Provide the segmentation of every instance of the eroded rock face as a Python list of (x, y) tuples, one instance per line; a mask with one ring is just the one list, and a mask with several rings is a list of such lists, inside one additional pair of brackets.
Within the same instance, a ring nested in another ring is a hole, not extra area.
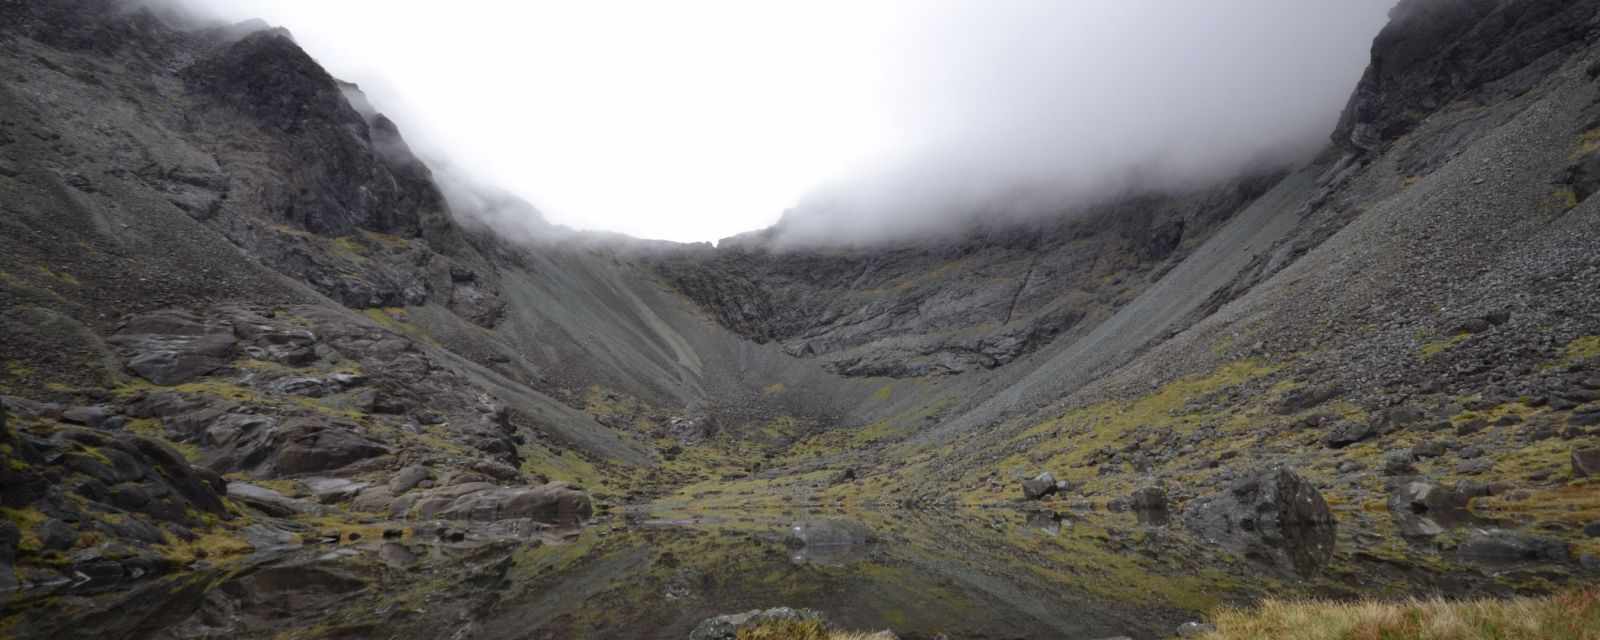
[(1332, 138), (1337, 144), (1356, 151), (1374, 150), (1407, 133), (1430, 115), (1454, 101), (1478, 92), (1525, 90), (1542, 77), (1543, 73), (1517, 73), (1534, 66), (1546, 72), (1562, 61), (1546, 56), (1582, 39), (1584, 31), (1571, 26), (1586, 24), (1598, 9), (1594, 3), (1563, 0), (1531, 0), (1509, 3), (1492, 0), (1404, 0), (1390, 11), (1390, 22), (1372, 44), (1372, 64), (1368, 67), (1344, 111)]
[[(219, 476), (193, 467), (169, 445), (135, 434), (58, 425), (45, 436), (13, 429), (0, 399), (0, 445), (5, 453), (0, 469), (0, 505), (27, 515), (29, 531), (40, 543), (32, 549), (19, 548), (21, 530), (11, 521), (0, 519), (0, 585), (82, 580), (102, 585), (172, 571), (177, 563), (152, 548), (207, 525), (207, 519), (233, 519), (223, 499), (227, 488)], [(84, 534), (108, 541), (92, 548), (73, 551), (65, 565), (58, 561), (45, 566), (32, 562), (40, 552), (65, 552), (78, 546)]]
[(1427, 481), (1416, 480), (1403, 483), (1395, 488), (1388, 501), (1388, 507), (1392, 518), (1404, 536), (1425, 538), (1432, 537), (1444, 532), (1446, 528), (1469, 517), (1467, 509), (1471, 496), (1454, 489), (1448, 489)]
[(209, 323), (199, 317), (182, 311), (167, 310), (134, 317), (111, 339), (111, 343), (120, 346), (128, 356), (127, 368), (139, 376), (157, 385), (176, 385), (191, 381), (208, 374), (227, 364), (234, 357), (237, 341), (229, 327)]
[(1186, 526), (1201, 537), (1237, 550), (1245, 556), (1303, 574), (1315, 573), (1331, 559), (1336, 532), (1334, 518), (1320, 492), (1302, 477), (1286, 469), (1276, 468), (1255, 474), (1237, 483), (1225, 493), (1191, 503), (1185, 511), (1183, 519)]
[(758, 343), (776, 342), (791, 356), (818, 360), (828, 369), (845, 376), (917, 377), (989, 370), (1017, 361), (1112, 310), (1112, 290), (1136, 290), (1150, 283), (1149, 275), (1200, 242), (1223, 221), (1266, 190), (1272, 179), (1250, 176), (1183, 197), (1150, 196), (1087, 210), (1082, 217), (1045, 222), (1031, 228), (976, 229), (965, 237), (927, 238), (915, 242), (861, 249), (791, 247), (773, 239), (783, 234), (782, 224), (770, 231), (722, 241), (715, 250), (680, 252), (657, 260), (655, 266), (667, 281), (729, 329)]

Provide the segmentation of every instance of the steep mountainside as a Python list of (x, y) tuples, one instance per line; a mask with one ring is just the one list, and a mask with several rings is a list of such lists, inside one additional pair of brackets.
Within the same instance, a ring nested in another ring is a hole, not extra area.
[[(1402, 0), (1324, 151), (1311, 163), (1179, 193), (1143, 193), (1018, 224), (871, 247), (783, 248), (763, 232), (713, 246), (640, 241), (528, 223), (515, 234), (481, 221), (538, 217), (526, 204), (441, 183), (356, 88), (329, 75), (284, 32), (264, 25), (203, 26), (118, 0), (36, 0), (0, 3), (0, 542), (0, 634), (24, 637), (264, 637), (308, 626), (336, 636), (446, 637), (463, 629), (521, 634), (534, 614), (502, 608), (498, 587), (456, 592), (449, 585), (503, 585), (514, 554), (597, 516), (645, 510), (787, 513), (798, 505), (855, 508), (1168, 504), (1183, 524), (1148, 535), (1143, 544), (1236, 550), (1252, 563), (1233, 567), (1338, 596), (1421, 585), (1450, 593), (1536, 591), (1594, 575), (1600, 548), (1581, 531), (1600, 511), (1589, 477), (1600, 468), (1600, 130), (1600, 0)], [(1280, 495), (1325, 497), (1340, 528), (1311, 558), (1264, 533), (1217, 524), (1216, 507)], [(400, 572), (373, 540), (427, 541), (430, 555)], [(1498, 543), (1530, 569), (1483, 571), (1463, 550)], [(1239, 481), (1272, 464), (1298, 471), (1267, 486)], [(1471, 508), (1469, 523), (1503, 530), (1485, 535), (1441, 514)], [(1044, 471), (1060, 483), (1021, 485)], [(331, 556), (301, 547), (336, 542)]]

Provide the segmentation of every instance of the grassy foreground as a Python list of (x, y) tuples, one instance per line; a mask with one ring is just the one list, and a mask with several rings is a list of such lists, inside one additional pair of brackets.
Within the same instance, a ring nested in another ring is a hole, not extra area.
[(822, 622), (815, 620), (780, 620), (765, 623), (755, 627), (740, 629), (737, 633), (738, 640), (892, 640), (896, 637), (889, 632), (866, 633), (829, 630)]
[(1352, 603), (1267, 601), (1255, 609), (1224, 610), (1215, 615), (1216, 632), (1203, 636), (1208, 640), (1230, 640), (1291, 638), (1305, 640), (1600, 640), (1600, 586), (1547, 597), (1473, 601), (1415, 600), (1395, 603), (1377, 602)]

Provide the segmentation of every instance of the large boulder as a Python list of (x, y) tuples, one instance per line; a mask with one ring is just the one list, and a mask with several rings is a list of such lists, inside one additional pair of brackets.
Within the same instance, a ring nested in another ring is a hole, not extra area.
[(1361, 441), (1374, 435), (1377, 430), (1368, 422), (1342, 421), (1335, 424), (1323, 438), (1323, 444), (1330, 448), (1338, 449)]
[(1184, 522), (1187, 527), (1203, 538), (1230, 548), (1248, 557), (1305, 575), (1320, 570), (1332, 556), (1336, 527), (1331, 511), (1318, 490), (1302, 477), (1286, 469), (1274, 468), (1253, 475), (1237, 483), (1224, 493), (1195, 501), (1184, 511)]
[(1058, 488), (1057, 481), (1051, 473), (1045, 472), (1033, 478), (1022, 482), (1022, 487), (1025, 498), (1032, 500), (1038, 500), (1057, 492)]
[(1467, 506), (1471, 496), (1460, 491), (1441, 487), (1429, 482), (1415, 480), (1402, 483), (1394, 489), (1388, 501), (1388, 509), (1395, 524), (1403, 536), (1418, 538), (1432, 537), (1444, 532), (1448, 526), (1468, 518)]
[(1595, 476), (1600, 476), (1600, 448), (1588, 449), (1575, 449), (1571, 453), (1571, 462), (1572, 474), (1574, 478), (1585, 478)]

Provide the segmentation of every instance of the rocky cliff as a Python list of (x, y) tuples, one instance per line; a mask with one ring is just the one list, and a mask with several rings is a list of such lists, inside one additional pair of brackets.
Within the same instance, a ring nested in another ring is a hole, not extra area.
[[(483, 222), (538, 213), (496, 194), (449, 192), (355, 87), (330, 76), (283, 31), (260, 25), (202, 25), (111, 0), (0, 2), (0, 493), (0, 630), (38, 637), (270, 633), (378, 604), (355, 595), (372, 585), (433, 600), (466, 618), (496, 608), (493, 588), (445, 597), (423, 574), (464, 584), (500, 584), (512, 546), (559, 540), (558, 531), (625, 505), (784, 511), (794, 504), (848, 506), (1000, 505), (1023, 498), (1020, 482), (1050, 471), (1052, 484), (1028, 497), (1100, 505), (1157, 495), (1183, 509), (1270, 500), (1238, 491), (1261, 465), (1293, 466), (1292, 495), (1324, 495), (1316, 569), (1335, 559), (1327, 588), (1373, 581), (1377, 566), (1404, 563), (1410, 584), (1450, 587), (1466, 534), (1413, 508), (1446, 504), (1504, 529), (1477, 542), (1540, 534), (1540, 569), (1495, 576), (1506, 591), (1589, 575), (1596, 549), (1578, 533), (1600, 510), (1587, 486), (1600, 422), (1600, 203), (1600, 53), (1595, 52), (1600, 1), (1405, 0), (1395, 8), (1325, 152), (1311, 162), (1182, 192), (1141, 193), (1009, 224), (872, 247), (781, 247), (760, 233), (715, 247), (649, 242), (535, 225), (516, 235)], [(435, 574), (387, 572), (370, 563), (375, 539), (432, 544)], [(448, 623), (398, 615), (349, 633), (449, 636)], [(1236, 514), (1203, 512), (1192, 543), (1257, 550), (1263, 540), (1214, 540)], [(274, 623), (274, 592), (299, 582), (300, 612)], [(347, 565), (297, 564), (317, 544), (337, 544)], [(1303, 569), (1301, 555), (1267, 570)]]

